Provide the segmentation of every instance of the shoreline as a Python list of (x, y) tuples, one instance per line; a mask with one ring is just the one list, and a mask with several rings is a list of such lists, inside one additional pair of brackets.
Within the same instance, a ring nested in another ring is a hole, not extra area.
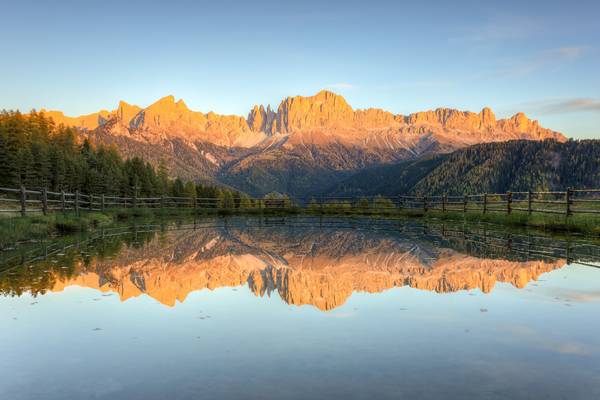
[(497, 214), (470, 211), (466, 213), (450, 211), (444, 212), (433, 210), (427, 211), (400, 209), (392, 210), (327, 208), (320, 210), (314, 210), (296, 207), (281, 209), (150, 209), (146, 208), (130, 209), (113, 209), (102, 212), (82, 212), (79, 216), (74, 213), (54, 213), (46, 216), (36, 215), (21, 217), (0, 218), (0, 251), (21, 243), (93, 231), (97, 229), (150, 220), (171, 220), (179, 218), (202, 217), (285, 217), (289, 216), (359, 218), (392, 220), (397, 219), (433, 220), (472, 223), (485, 223), (513, 228), (524, 228), (552, 234), (579, 234), (595, 238), (600, 238), (600, 217), (577, 215), (572, 216), (539, 214), (535, 213), (531, 215), (525, 213)]

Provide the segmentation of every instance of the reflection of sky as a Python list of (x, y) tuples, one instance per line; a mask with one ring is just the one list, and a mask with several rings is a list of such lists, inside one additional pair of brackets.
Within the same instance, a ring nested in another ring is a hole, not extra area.
[(144, 295), (121, 303), (117, 295), (105, 296), (95, 290), (73, 287), (33, 299), (29, 296), (0, 299), (0, 399), (124, 398), (198, 398), (199, 393), (206, 398), (397, 398), (401, 395), (452, 398), (542, 398), (598, 398), (600, 387), (600, 347), (598, 310), (600, 282), (600, 270), (571, 266), (546, 274), (523, 289), (500, 283), (490, 295), (477, 291), (440, 294), (403, 287), (376, 294), (354, 293), (345, 304), (327, 313), (310, 306), (288, 306), (274, 293), (270, 299), (257, 297), (246, 288), (197, 291), (171, 309)]

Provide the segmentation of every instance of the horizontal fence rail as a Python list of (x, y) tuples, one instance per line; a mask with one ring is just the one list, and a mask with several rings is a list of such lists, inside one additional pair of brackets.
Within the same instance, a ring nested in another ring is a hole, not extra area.
[(316, 197), (306, 198), (253, 198), (245, 196), (240, 198), (217, 198), (162, 196), (149, 196), (145, 197), (82, 193), (78, 191), (71, 193), (63, 191), (57, 192), (44, 189), (34, 190), (30, 188), (0, 188), (0, 214), (20, 215), (24, 216), (31, 213), (46, 214), (53, 212), (62, 212), (105, 211), (110, 209), (129, 208), (170, 209), (181, 208), (205, 210), (271, 210), (304, 209), (315, 213), (340, 212), (391, 212), (403, 210), (454, 212), (504, 213), (509, 214), (517, 212), (530, 214), (537, 213), (555, 214), (569, 216), (577, 214), (600, 215), (600, 189), (568, 189), (564, 191), (531, 191), (453, 195), (404, 195), (387, 197), (379, 196)]

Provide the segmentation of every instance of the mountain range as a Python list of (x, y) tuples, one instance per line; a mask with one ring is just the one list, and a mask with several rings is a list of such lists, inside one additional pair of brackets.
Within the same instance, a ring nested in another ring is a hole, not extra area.
[(298, 96), (285, 98), (276, 109), (261, 105), (254, 106), (246, 117), (193, 111), (182, 101), (167, 95), (144, 109), (121, 101), (116, 109), (71, 118), (58, 111), (44, 111), (57, 123), (75, 127), (81, 135), (98, 144), (115, 145), (124, 156), (141, 156), (155, 164), (164, 159), (172, 176), (226, 184), (259, 197), (271, 191), (285, 192), (297, 197), (320, 193), (327, 188), (366, 168), (412, 160), (428, 155), (448, 153), (474, 144), (524, 139), (538, 141), (548, 139), (564, 142), (566, 138), (560, 133), (541, 127), (537, 121), (528, 119), (522, 112), (506, 119), (497, 119), (488, 107), (477, 113), (444, 108), (405, 115), (401, 115), (374, 108), (354, 110), (342, 96), (328, 91), (322, 91), (313, 96)]

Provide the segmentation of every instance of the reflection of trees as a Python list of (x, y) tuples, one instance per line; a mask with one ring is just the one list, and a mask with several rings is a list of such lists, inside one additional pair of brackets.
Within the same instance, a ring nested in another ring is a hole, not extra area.
[(6, 269), (0, 273), (0, 293), (5, 295), (18, 296), (28, 292), (34, 296), (45, 293), (50, 289), (55, 286), (57, 282), (71, 279), (84, 272), (97, 262), (114, 257), (120, 253), (124, 247), (131, 248), (140, 248), (149, 243), (155, 235), (155, 232), (143, 232), (145, 233), (130, 234), (108, 237), (100, 240), (61, 242), (55, 246), (45, 244), (34, 252), (28, 252), (32, 259), (27, 259), (24, 254), (20, 255), (13, 255), (13, 259), (20, 261), (22, 265)]

